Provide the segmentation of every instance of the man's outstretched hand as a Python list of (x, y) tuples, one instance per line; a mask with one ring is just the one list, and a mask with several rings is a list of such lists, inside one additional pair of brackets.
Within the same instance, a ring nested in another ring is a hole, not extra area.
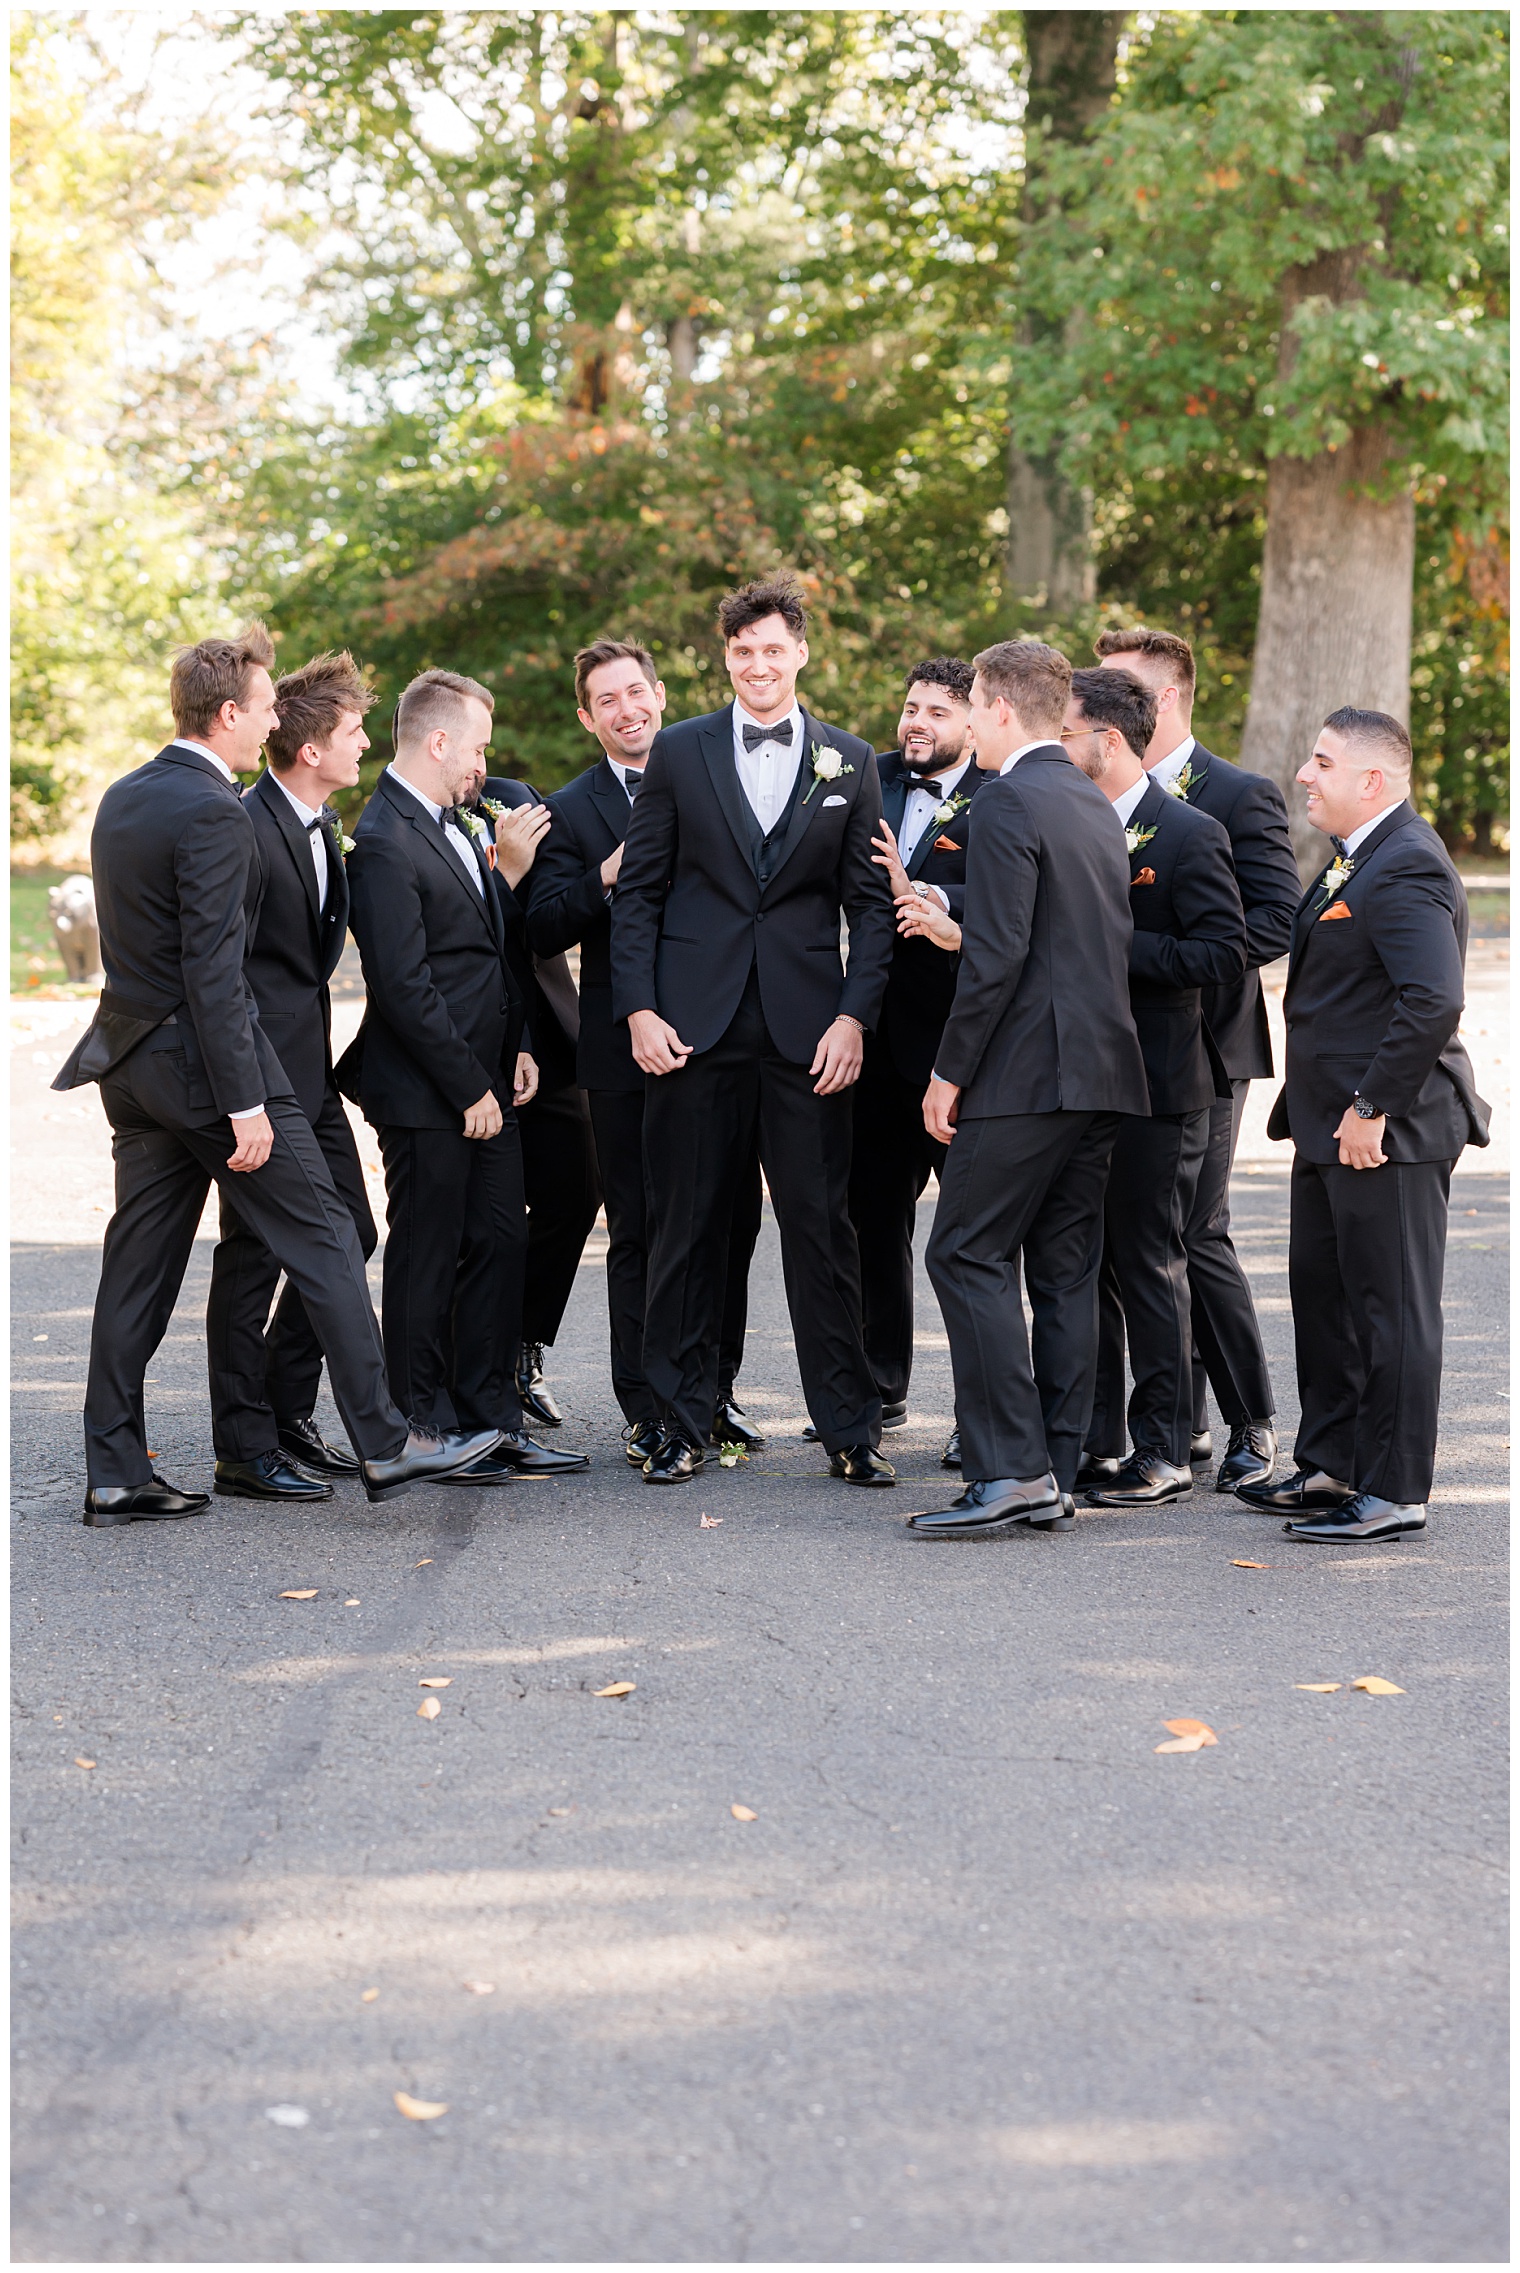
[(849, 1087), (859, 1078), (863, 1060), (863, 1035), (858, 1025), (849, 1018), (837, 1018), (825, 1032), (819, 1043), (810, 1071), (815, 1076), (814, 1093), (823, 1096), (835, 1094)]
[(658, 1076), (683, 1067), (692, 1052), (671, 1026), (650, 1009), (631, 1013), (628, 1022), (634, 1058), (644, 1072)]

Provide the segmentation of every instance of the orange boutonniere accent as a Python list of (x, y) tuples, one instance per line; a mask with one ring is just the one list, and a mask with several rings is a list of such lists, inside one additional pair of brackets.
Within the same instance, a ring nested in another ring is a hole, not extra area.
[(1352, 911), (1343, 902), (1334, 901), (1317, 920), (1322, 923), (1328, 921), (1352, 920)]
[(1155, 884), (1156, 878), (1154, 868), (1147, 866), (1139, 871), (1131, 880), (1131, 888), (1143, 885)]
[(941, 851), (958, 852), (963, 849), (953, 839), (946, 835), (942, 835), (937, 838), (933, 849)]

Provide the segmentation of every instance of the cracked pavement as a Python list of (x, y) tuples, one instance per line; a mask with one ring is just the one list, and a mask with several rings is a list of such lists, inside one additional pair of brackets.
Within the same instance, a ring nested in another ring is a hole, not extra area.
[[(866, 1494), (828, 1481), (803, 1425), (771, 1223), (759, 1250), (743, 1397), (772, 1440), (750, 1465), (655, 1493), (623, 1465), (607, 1388), (599, 1239), (547, 1369), (591, 1476), (491, 1491), (431, 1490), (370, 1511), (353, 1488), (303, 1516), (229, 1500), (188, 1524), (86, 1532), (77, 1427), (97, 1249), (41, 1236), (15, 1249), (15, 2256), (24, 2261), (1482, 2261), (1504, 2257), (1503, 2015), (1506, 1182), (1479, 1173), (1454, 1183), (1444, 1443), (1429, 1534), (1350, 1557), (1297, 1544), (1212, 1493), (1143, 1515), (1092, 1511), (1067, 1535), (957, 1546), (911, 1542), (902, 1520), (950, 1490), (936, 1460), (950, 1417), (949, 1358), (926, 1284), (910, 1427), (888, 1439), (900, 1488)], [(174, 1481), (209, 1483), (201, 1325), (210, 1249), (203, 1240), (148, 1390), (153, 1442)], [(1237, 1222), (1291, 1426), (1283, 1173), (1239, 1177)], [(1154, 1753), (1178, 1714), (1210, 1722), (1219, 1746), (1187, 1757)], [(404, 2120), (395, 2091), (449, 2106), (437, 2122)], [(1398, 1683), (1397, 1698), (1352, 1692), (1363, 1673)]]

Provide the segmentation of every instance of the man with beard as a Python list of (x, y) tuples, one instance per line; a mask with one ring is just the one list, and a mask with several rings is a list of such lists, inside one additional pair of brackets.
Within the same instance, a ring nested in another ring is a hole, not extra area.
[[(580, 1021), (575, 1070), (590, 1109), (608, 1228), (607, 1281), (614, 1390), (627, 1424), (627, 1459), (640, 1469), (659, 1446), (660, 1408), (643, 1370), (643, 1343), (649, 1237), (643, 1141), (646, 1077), (634, 1060), (627, 1025), (612, 1016), (611, 915), (630, 816), (666, 701), (651, 653), (638, 644), (603, 638), (575, 656), (577, 717), (603, 748), (600, 761), (548, 800), (552, 825), (534, 866), (529, 886), (528, 929), (535, 955), (541, 958), (580, 948)], [(763, 1442), (734, 1400), (734, 1383), (744, 1348), (749, 1267), (761, 1220), (759, 1157), (753, 1154), (740, 1183), (729, 1234), (720, 1325), (716, 1407), (707, 1441), (757, 1447)]]
[[(913, 1349), (913, 1248), (917, 1200), (945, 1161), (945, 1149), (924, 1128), (923, 1098), (955, 989), (960, 960), (922, 937), (900, 935), (895, 942), (888, 984), (876, 1030), (865, 1037), (862, 1073), (853, 1093), (853, 1140), (849, 1208), (859, 1242), (865, 1349), (882, 1402), (883, 1430), (904, 1425)], [(875, 854), (896, 899), (931, 896), (957, 921), (964, 905), (966, 810), (985, 780), (969, 747), (969, 703), (974, 671), (961, 659), (938, 657), (910, 670), (896, 749), (878, 757), (884, 811)]]

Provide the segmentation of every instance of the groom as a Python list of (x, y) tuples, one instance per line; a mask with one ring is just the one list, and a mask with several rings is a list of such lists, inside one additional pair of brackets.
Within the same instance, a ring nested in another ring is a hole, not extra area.
[[(816, 721), (797, 703), (796, 678), (808, 659), (805, 614), (796, 581), (777, 575), (727, 596), (718, 613), (735, 701), (720, 711), (661, 730), (650, 751), (612, 896), (613, 1017), (627, 1020), (635, 1059), (648, 1078), (644, 1138), (650, 1222), (643, 1365), (665, 1432), (643, 1471), (652, 1484), (686, 1480), (701, 1466), (717, 1388), (718, 1335), (730, 1216), (756, 1141), (779, 1223), (785, 1284), (807, 1406), (836, 1478), (862, 1485), (892, 1484), (893, 1470), (877, 1456), (882, 1407), (861, 1342), (859, 1257), (847, 1210), (853, 1084), (884, 993), (894, 936), (892, 904), (871, 843), (882, 814), (879, 778), (869, 744)], [(848, 970), (840, 957), (841, 912), (850, 926)]]

